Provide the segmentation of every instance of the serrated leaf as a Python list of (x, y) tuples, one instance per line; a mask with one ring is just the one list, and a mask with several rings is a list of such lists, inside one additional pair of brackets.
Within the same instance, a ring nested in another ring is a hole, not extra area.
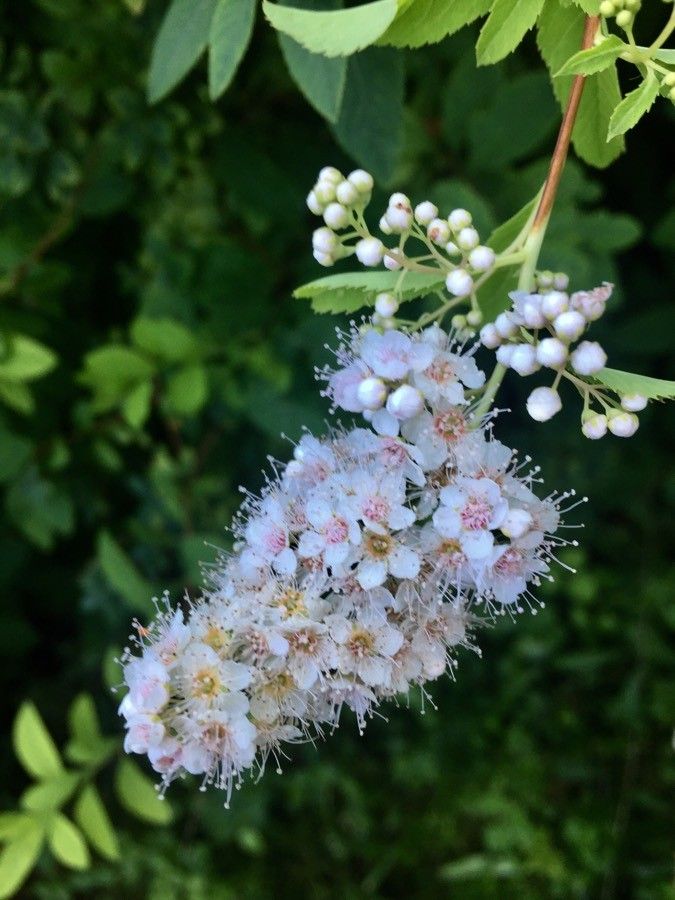
[(675, 381), (665, 380), (609, 368), (605, 368), (594, 375), (594, 379), (620, 394), (639, 394), (650, 399), (675, 399)]
[(597, 15), (599, 12), (599, 8), (601, 0), (573, 0), (574, 4), (584, 11), (588, 15)]
[(72, 796), (80, 780), (80, 775), (70, 772), (64, 772), (55, 778), (43, 781), (28, 788), (21, 796), (21, 808), (35, 812), (58, 809)]
[(544, 5), (544, 0), (496, 0), (488, 18), (482, 28), (476, 46), (476, 54), (478, 65), (486, 65), (498, 62), (516, 49), (523, 39), (528, 30), (534, 26)]
[(0, 379), (9, 382), (26, 382), (42, 377), (54, 368), (58, 361), (56, 354), (45, 346), (32, 338), (21, 334), (14, 334), (8, 340), (9, 349), (7, 354), (0, 362)]
[(167, 362), (183, 362), (189, 359), (193, 359), (199, 352), (199, 343), (196, 337), (190, 330), (180, 323), (168, 318), (154, 318), (140, 317), (134, 320), (130, 330), (131, 340), (142, 350)]
[(132, 428), (137, 429), (141, 427), (147, 419), (150, 412), (151, 402), (153, 391), (153, 385), (151, 381), (144, 381), (136, 385), (127, 395), (122, 402), (121, 407), (121, 413), (125, 420)]
[(403, 137), (404, 70), (402, 56), (393, 49), (372, 47), (351, 57), (348, 62), (346, 86), (339, 118), (334, 127), (334, 133), (342, 147), (362, 166), (373, 173), (377, 181), (386, 183), (390, 180), (402, 149)]
[(184, 366), (168, 378), (164, 397), (164, 402), (168, 411), (176, 415), (183, 416), (195, 415), (202, 408), (208, 397), (208, 380), (204, 367), (199, 365)]
[(351, 55), (369, 46), (383, 34), (396, 15), (397, 9), (397, 0), (381, 0), (341, 10), (316, 11), (284, 6), (263, 0), (263, 12), (273, 27), (291, 37), (311, 52), (323, 54), (330, 57)]
[(218, 0), (210, 25), (208, 74), (210, 99), (215, 100), (227, 89), (233, 78), (250, 42), (255, 20), (256, 4), (255, 0)]
[(330, 58), (320, 54), (311, 53), (294, 40), (286, 35), (279, 33), (278, 37), (283, 56), (292, 78), (314, 109), (330, 122), (337, 122), (344, 94), (347, 72), (347, 60), (343, 57)]
[(74, 815), (76, 821), (82, 831), (95, 849), (105, 858), (112, 861), (119, 859), (120, 853), (118, 838), (97, 790), (93, 785), (87, 785), (80, 794), (75, 804)]
[(153, 593), (151, 585), (146, 581), (130, 558), (112, 536), (107, 531), (103, 530), (99, 532), (97, 543), (97, 557), (104, 574), (114, 589), (123, 596), (132, 609), (147, 614), (152, 610), (151, 599)]
[(652, 70), (648, 69), (645, 77), (640, 86), (625, 96), (615, 109), (610, 118), (607, 139), (608, 141), (618, 135), (622, 135), (636, 125), (643, 115), (648, 112), (659, 93), (660, 84)]
[[(363, 307), (373, 305), (377, 294), (383, 291), (392, 291), (399, 284), (400, 272), (378, 271), (380, 272), (354, 272), (325, 277), (301, 286), (294, 291), (294, 296), (301, 299), (310, 299), (315, 313), (352, 313)], [(444, 286), (444, 275), (439, 271), (439, 275), (422, 273), (406, 273), (396, 293), (403, 301), (425, 295)]]
[(46, 779), (56, 777), (64, 771), (58, 751), (38, 711), (32, 702), (27, 701), (22, 704), (14, 721), (12, 735), (14, 749), (17, 757), (26, 771), (35, 778)]
[(4, 849), (0, 855), (0, 900), (10, 897), (17, 892), (37, 861), (44, 838), (44, 830), (38, 822), (32, 819), (27, 819), (20, 831)]
[(378, 40), (377, 44), (414, 48), (440, 41), (488, 12), (495, 0), (413, 0), (394, 20), (385, 32)]
[(118, 765), (116, 772), (115, 783), (118, 798), (128, 812), (145, 821), (155, 824), (167, 824), (173, 819), (173, 813), (168, 801), (160, 797), (153, 782), (141, 772), (137, 765), (128, 759), (122, 759)]
[(166, 96), (187, 74), (197, 61), (207, 46), (210, 27), (217, 0), (173, 0), (161, 25), (153, 46), (148, 77), (148, 101), (154, 103)]
[(580, 50), (567, 60), (561, 68), (555, 74), (556, 78), (564, 75), (591, 74), (603, 70), (613, 64), (627, 46), (624, 42), (615, 35), (609, 35), (598, 45), (585, 50)]
[(48, 841), (50, 849), (56, 858), (62, 863), (70, 868), (77, 870), (83, 870), (89, 867), (91, 860), (89, 851), (80, 830), (65, 815), (59, 814), (52, 820), (48, 833)]

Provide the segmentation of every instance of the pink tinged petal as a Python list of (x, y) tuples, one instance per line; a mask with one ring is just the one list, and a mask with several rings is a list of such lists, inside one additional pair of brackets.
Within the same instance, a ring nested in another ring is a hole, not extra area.
[(442, 506), (437, 509), (433, 516), (433, 524), (440, 535), (446, 538), (454, 538), (458, 537), (461, 531), (461, 520), (459, 514), (453, 509), (446, 506)]
[(392, 575), (398, 578), (415, 578), (419, 572), (420, 566), (420, 558), (416, 552), (407, 547), (400, 546), (393, 551), (389, 557), (389, 569)]
[(433, 346), (426, 343), (415, 343), (410, 351), (408, 355), (410, 368), (416, 372), (422, 372), (430, 366), (433, 360), (435, 353)]
[(312, 526), (318, 530), (322, 529), (332, 520), (334, 513), (330, 505), (323, 499), (314, 497), (309, 499), (306, 505), (305, 514), (308, 521)]
[(488, 531), (475, 531), (471, 532), (465, 532), (461, 540), (462, 548), (467, 557), (471, 560), (478, 560), (487, 559), (491, 554), (494, 543), (493, 535)]
[(308, 530), (301, 535), (298, 546), (298, 553), (301, 558), (309, 558), (317, 556), (323, 552), (325, 545), (325, 540), (322, 535)]
[(385, 582), (387, 575), (387, 567), (385, 563), (380, 561), (362, 561), (358, 569), (356, 576), (358, 582), (363, 589), (368, 590), (380, 586)]
[(287, 548), (276, 556), (273, 562), (273, 567), (276, 572), (280, 574), (289, 575), (295, 572), (297, 565), (297, 560), (294, 551), (289, 548)]

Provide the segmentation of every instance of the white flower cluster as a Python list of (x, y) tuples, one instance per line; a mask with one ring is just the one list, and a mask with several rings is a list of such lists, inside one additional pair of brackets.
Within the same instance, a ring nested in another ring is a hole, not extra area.
[(490, 424), (476, 416), (464, 393), (484, 383), (473, 359), (436, 326), (414, 337), (395, 330), (381, 332), (372, 327), (354, 328), (338, 352), (339, 369), (322, 374), (333, 402), (345, 410), (363, 412), (375, 428), (336, 429), (322, 440), (306, 434), (295, 447), (292, 461), (276, 470), (259, 498), (248, 495), (234, 524), (235, 548), (211, 571), (208, 591), (184, 613), (168, 605), (148, 628), (139, 627), (135, 654), (127, 650), (123, 660), (127, 693), (119, 707), (127, 726), (125, 750), (146, 755), (165, 784), (187, 772), (230, 793), (246, 773), (260, 773), (270, 753), (278, 764), (284, 743), (312, 739), (338, 726), (343, 707), (353, 710), (360, 730), (380, 702), (417, 688), (426, 696), (425, 684), (454, 669), (456, 648), (472, 646), (470, 632), (495, 613), (534, 608), (530, 588), (546, 578), (557, 547), (568, 542), (559, 537), (561, 505), (570, 494), (539, 499), (533, 491), (537, 469), (525, 473), (511, 450), (493, 438)]
[[(613, 287), (609, 282), (588, 291), (566, 292), (567, 278), (560, 273), (552, 279), (545, 272), (538, 285), (539, 293), (511, 292), (512, 308), (481, 328), (480, 338), (483, 345), (496, 351), (497, 361), (523, 376), (530, 376), (544, 367), (556, 372), (552, 387), (536, 387), (527, 398), (527, 409), (531, 417), (540, 422), (547, 421), (562, 409), (562, 402), (557, 389), (562, 376), (571, 381), (584, 396), (582, 427), (583, 434), (592, 439), (602, 438), (608, 430), (616, 436), (627, 437), (634, 435), (639, 423), (635, 412), (647, 407), (647, 399), (638, 395), (621, 396), (619, 406), (604, 395), (603, 391), (584, 380), (599, 373), (607, 364), (607, 354), (597, 341), (579, 340), (590, 325), (602, 316)], [(590, 409), (591, 399), (602, 406), (601, 412)]]

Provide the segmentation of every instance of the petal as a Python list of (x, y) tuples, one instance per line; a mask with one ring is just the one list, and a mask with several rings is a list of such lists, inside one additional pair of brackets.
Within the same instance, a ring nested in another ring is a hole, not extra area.
[(358, 568), (356, 576), (358, 582), (363, 589), (368, 590), (380, 586), (385, 582), (387, 575), (387, 568), (384, 562), (376, 561), (363, 561)]
[(487, 559), (491, 554), (494, 543), (494, 539), (491, 532), (483, 530), (466, 533), (462, 536), (461, 541), (463, 551), (470, 560), (478, 560)]
[(398, 578), (415, 578), (419, 572), (420, 566), (420, 558), (416, 552), (407, 547), (401, 546), (393, 551), (389, 557), (389, 569), (392, 575)]
[(461, 531), (461, 521), (457, 511), (446, 506), (442, 506), (437, 509), (433, 516), (433, 524), (440, 535), (446, 538), (454, 538), (458, 537)]

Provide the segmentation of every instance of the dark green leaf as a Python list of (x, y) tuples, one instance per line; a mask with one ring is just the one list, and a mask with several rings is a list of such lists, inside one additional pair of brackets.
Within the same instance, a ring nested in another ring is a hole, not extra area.
[(172, 0), (171, 4), (160, 28), (153, 47), (148, 78), (148, 100), (154, 103), (166, 96), (187, 74), (197, 61), (206, 48), (209, 38), (209, 32), (217, 0)]
[(249, 44), (255, 19), (256, 5), (255, 0), (218, 0), (211, 22), (209, 40), (209, 93), (212, 100), (216, 99), (226, 90), (233, 78)]

